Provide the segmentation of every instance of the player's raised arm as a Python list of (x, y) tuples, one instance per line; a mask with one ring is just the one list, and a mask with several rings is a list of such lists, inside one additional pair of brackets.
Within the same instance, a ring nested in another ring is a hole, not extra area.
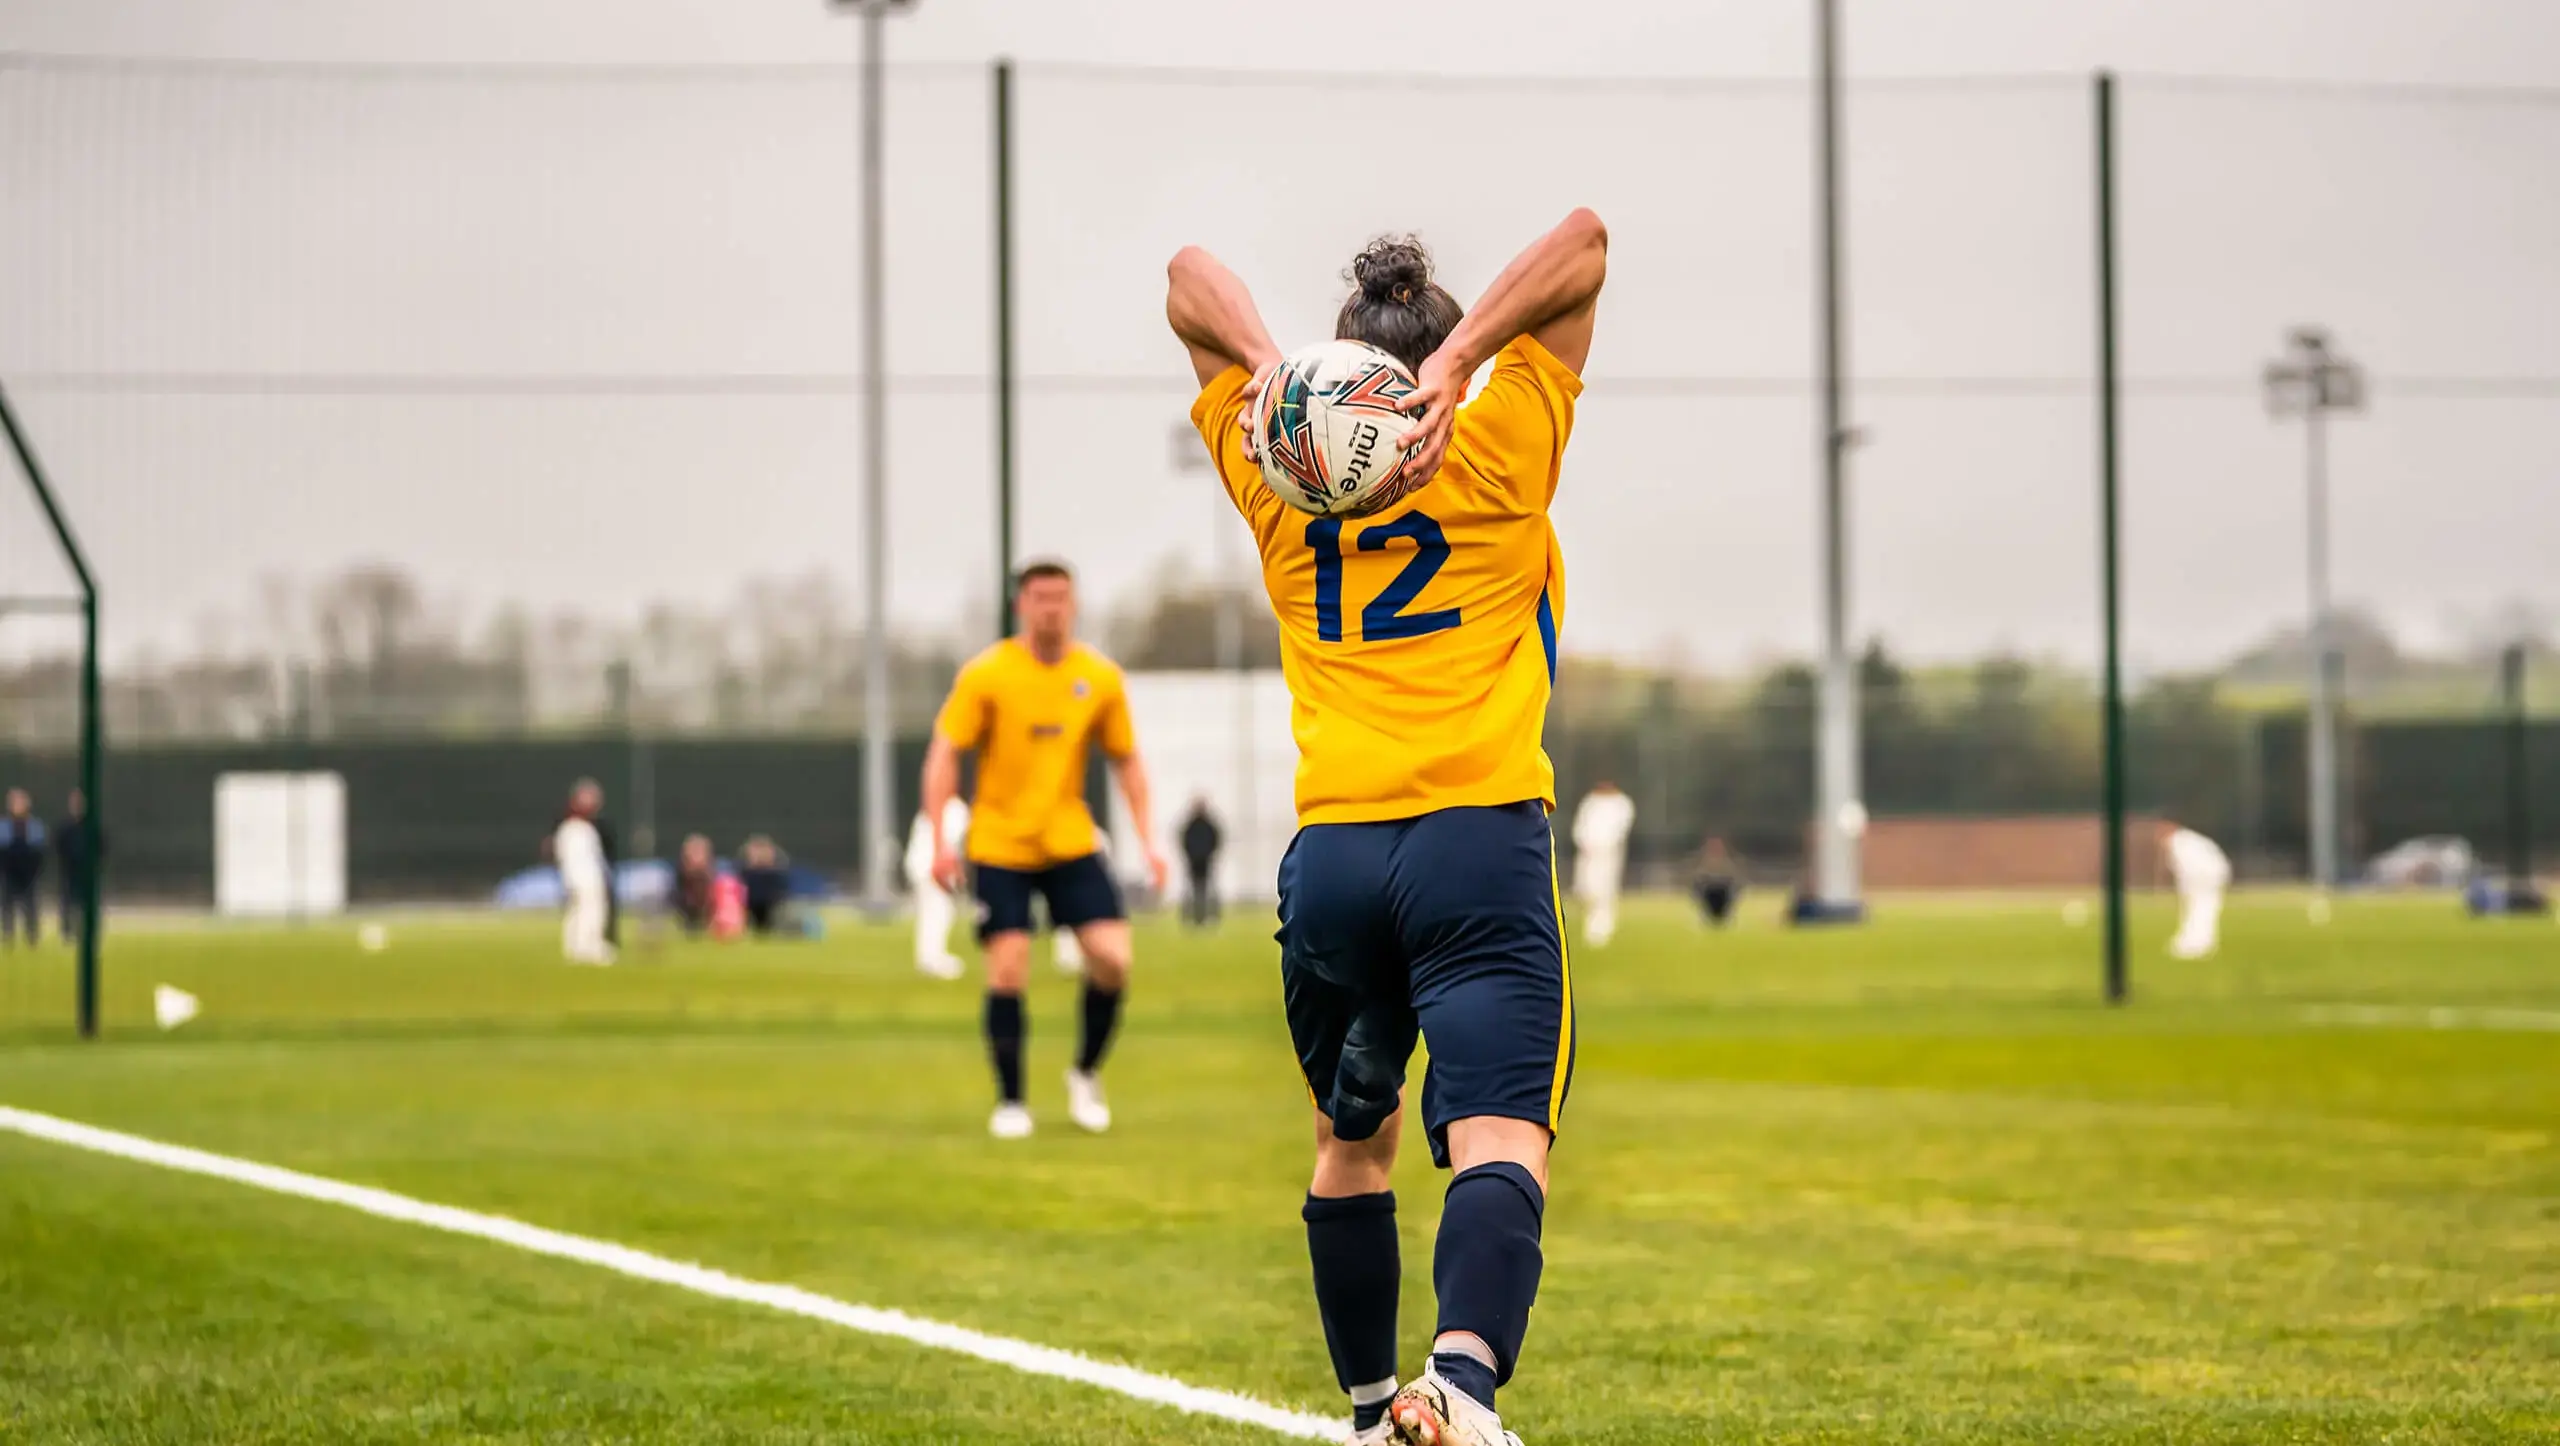
[(1495, 279), (1443, 345), (1438, 356), (1465, 363), (1467, 375), (1519, 335), (1531, 334), (1571, 370), (1579, 372), (1587, 360), (1597, 299), (1605, 281), (1608, 234), (1600, 218), (1588, 208), (1577, 208), (1554, 228), (1530, 244)]
[(1425, 477), (1436, 473), (1454, 426), (1458, 403), (1472, 374), (1518, 336), (1528, 334), (1569, 369), (1579, 374), (1588, 358), (1598, 298), (1606, 277), (1607, 229), (1595, 212), (1579, 207), (1514, 258), (1417, 373), (1418, 388), (1403, 406), (1423, 419), (1405, 438), (1403, 446), (1416, 454), (1411, 465)]
[(1172, 329), (1188, 348), (1198, 382), (1204, 386), (1229, 368), (1237, 365), (1257, 374), (1280, 359), (1281, 353), (1273, 341), (1244, 282), (1203, 248), (1185, 247), (1169, 262), (1166, 316)]

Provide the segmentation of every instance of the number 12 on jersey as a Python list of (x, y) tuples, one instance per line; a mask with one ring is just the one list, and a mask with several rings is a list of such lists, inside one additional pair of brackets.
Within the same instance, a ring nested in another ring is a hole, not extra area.
[[(1407, 639), (1455, 628), (1462, 622), (1458, 608), (1412, 613), (1405, 612), (1445, 564), (1451, 551), (1438, 521), (1418, 511), (1364, 530), (1358, 537), (1358, 552), (1383, 552), (1391, 540), (1408, 539), (1414, 543), (1414, 555), (1378, 595), (1361, 609), (1360, 640), (1372, 642)], [(1329, 518), (1308, 523), (1304, 540), (1315, 554), (1317, 569), (1316, 608), (1319, 639), (1325, 642), (1344, 642), (1342, 521)]]

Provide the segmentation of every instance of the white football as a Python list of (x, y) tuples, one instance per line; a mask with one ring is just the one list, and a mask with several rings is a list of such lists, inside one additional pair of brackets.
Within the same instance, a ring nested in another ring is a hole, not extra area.
[(1252, 416), (1252, 438), (1267, 487), (1294, 508), (1318, 516), (1359, 517), (1373, 514), (1407, 497), (1424, 479), (1412, 477), (1400, 442), (1420, 418), (1397, 410), (1417, 386), (1411, 373), (1390, 354), (1360, 341), (1334, 340), (1307, 347), (1287, 357), (1266, 381)]

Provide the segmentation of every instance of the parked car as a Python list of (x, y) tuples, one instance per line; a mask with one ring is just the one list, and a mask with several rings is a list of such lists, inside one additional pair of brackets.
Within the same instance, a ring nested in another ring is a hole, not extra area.
[(2387, 889), (2461, 888), (2471, 879), (2476, 867), (2476, 857), (2468, 840), (2451, 836), (2427, 836), (2406, 840), (2372, 859), (2366, 869), (2366, 881), (2373, 887)]

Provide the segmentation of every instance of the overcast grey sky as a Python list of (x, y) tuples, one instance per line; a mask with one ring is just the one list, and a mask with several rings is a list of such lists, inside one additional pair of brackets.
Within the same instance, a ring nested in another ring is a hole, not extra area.
[[(817, 69), (595, 75), (19, 67), (0, 72), (0, 359), (115, 590), (115, 643), (177, 642), (205, 608), (248, 610), (259, 575), (387, 559), (463, 605), (722, 597), (743, 577), (824, 568), (859, 586), (851, 81), (853, 26), (807, 0), (0, 0), (0, 51), (333, 62), (812, 65)], [(1024, 546), (1073, 556), (1105, 597), (1135, 589), (1170, 556), (1206, 568), (1235, 537), (1168, 441), (1190, 391), (1158, 310), (1163, 257), (1193, 239), (1231, 256), (1290, 343), (1325, 328), (1342, 258), (1370, 231), (1420, 228), (1462, 296), (1566, 206), (1593, 203), (1614, 226), (1614, 276), (1562, 503), (1575, 649), (1729, 662), (1810, 645), (1814, 635), (1811, 192), (1804, 1), (1214, 5), (1194, 0), (928, 0), (896, 29), (890, 125), (895, 610), (916, 627), (982, 627), (990, 559), (987, 58), (1020, 59)], [(2560, 607), (2560, 95), (2494, 101), (2211, 90), (2134, 79), (2125, 113), (2129, 623), (2136, 653), (2158, 666), (2205, 660), (2301, 612), (2300, 435), (2265, 420), (2251, 379), (2288, 324), (2325, 321), (2375, 370), (2377, 403), (2337, 438), (2337, 588), (2420, 635), (2517, 597)], [(2086, 658), (2096, 633), (2087, 70), (2560, 88), (2560, 5), (2523, 0), (1845, 0), (1852, 77), (2047, 75), (2046, 82), (1861, 87), (1850, 108), (1852, 349), (1859, 380), (1855, 604), (1859, 629), (1934, 656), (2008, 646)], [(1685, 77), (1653, 86), (1357, 82), (1372, 71)], [(27, 510), (0, 493), (0, 570), (12, 584), (42, 567)], [(1100, 74), (1066, 64), (1330, 73), (1263, 83)]]

